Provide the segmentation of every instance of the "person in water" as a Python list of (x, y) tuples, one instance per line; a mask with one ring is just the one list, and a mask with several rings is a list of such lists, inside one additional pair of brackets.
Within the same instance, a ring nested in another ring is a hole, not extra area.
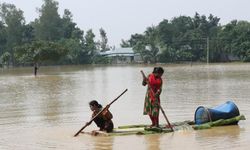
[(162, 85), (163, 83), (162, 78), (161, 78), (164, 72), (163, 68), (161, 67), (155, 67), (152, 73), (150, 74), (149, 74), (148, 78), (144, 79), (142, 83), (143, 87), (144, 86), (148, 85), (146, 93), (144, 105), (144, 109), (143, 114), (145, 115), (149, 115), (150, 119), (152, 123), (151, 127), (158, 127), (159, 125), (159, 118), (160, 100), (160, 96), (162, 89)]
[(37, 76), (38, 66), (38, 64), (36, 62), (34, 65), (34, 76)]
[(90, 108), (93, 113), (92, 114), (92, 118), (95, 117), (98, 113), (104, 109), (106, 109), (93, 120), (98, 127), (100, 128), (99, 130), (101, 131), (112, 132), (114, 127), (112, 120), (113, 116), (111, 112), (107, 109), (109, 108), (103, 108), (101, 104), (100, 104), (95, 100), (93, 100), (89, 102), (89, 104)]

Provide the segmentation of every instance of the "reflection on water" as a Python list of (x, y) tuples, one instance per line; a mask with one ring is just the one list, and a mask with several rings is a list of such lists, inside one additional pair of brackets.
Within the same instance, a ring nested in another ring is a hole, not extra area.
[[(128, 87), (128, 91), (117, 101), (110, 108), (114, 116), (114, 121), (115, 127), (123, 125), (134, 124), (150, 124), (148, 116), (142, 116), (144, 98), (146, 89), (141, 84), (141, 77), (140, 70), (143, 69), (145, 73), (151, 73), (153, 66), (148, 65), (120, 66), (86, 66), (42, 67), (39, 69), (38, 76), (34, 77), (33, 72), (33, 68), (17, 68), (0, 71), (0, 149), (8, 150), (17, 149), (23, 150), (30, 149), (112, 149), (118, 150), (139, 149), (157, 150), (164, 149), (210, 149), (246, 149), (249, 147), (250, 131), (248, 118), (250, 104), (249, 100), (250, 94), (250, 76), (249, 72), (250, 68), (250, 64), (213, 64), (211, 65), (167, 65), (162, 65), (165, 70), (163, 78), (164, 82), (162, 96), (161, 94), (162, 106), (171, 122), (192, 120), (196, 109), (200, 105), (208, 107), (212, 107), (221, 104), (230, 99), (234, 101), (241, 113), (245, 115), (248, 120), (239, 122), (239, 126), (234, 126), (218, 127), (207, 130), (201, 130), (197, 131), (189, 130), (180, 130), (173, 133), (158, 135), (147, 135), (143, 136), (137, 135), (113, 137), (92, 137), (88, 135), (80, 135), (76, 138), (72, 137), (90, 118), (91, 113), (88, 106), (88, 102), (93, 99), (100, 101), (104, 106), (110, 102), (115, 98), (124, 90)], [(92, 124), (84, 130), (89, 131), (98, 128)], [(160, 116), (160, 123), (166, 123), (163, 116)]]
[(147, 150), (160, 150), (160, 144), (161, 146), (160, 141), (160, 136), (158, 135), (150, 135), (148, 136), (144, 136), (144, 139), (146, 143)]
[[(203, 130), (199, 132), (196, 132), (195, 138), (203, 147), (207, 147), (219, 149), (234, 149), (239, 148), (239, 144), (240, 140), (239, 138), (241, 130), (243, 133), (244, 131), (244, 129), (240, 129), (240, 127), (238, 126), (227, 126), (223, 127), (219, 127), (213, 128), (209, 131), (210, 130)], [(204, 142), (205, 140), (206, 142), (206, 143)]]
[(101, 137), (97, 139), (97, 138), (92, 139), (94, 140), (94, 148), (92, 149), (99, 150), (108, 150), (113, 149), (113, 137)]

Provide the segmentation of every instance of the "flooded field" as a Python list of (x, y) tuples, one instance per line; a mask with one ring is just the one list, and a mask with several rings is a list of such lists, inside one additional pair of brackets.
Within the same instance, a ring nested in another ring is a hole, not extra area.
[[(115, 127), (123, 125), (136, 124), (150, 124), (149, 116), (143, 116), (143, 106), (146, 89), (141, 84), (142, 78), (140, 72), (142, 68), (146, 74), (152, 72), (154, 66), (148, 65), (138, 65), (98, 66), (69, 66), (43, 67), (39, 68), (37, 77), (34, 77), (32, 68), (0, 69), (0, 150), (29, 150), (40, 149), (81, 150), (86, 149), (107, 150), (111, 149), (118, 150), (128, 149), (147, 150), (154, 150), (169, 149), (173, 150), (190, 149), (218, 150), (220, 149), (245, 150), (249, 149), (250, 133), (249, 118), (250, 114), (249, 110), (250, 106), (250, 64), (240, 64), (212, 64), (208, 65), (204, 64), (188, 65), (161, 65), (165, 70), (163, 77), (163, 91), (161, 97), (162, 106), (166, 113), (170, 122), (174, 122), (188, 120), (193, 120), (195, 111), (198, 106), (213, 107), (223, 103), (231, 99), (238, 107), (241, 114), (244, 114), (247, 120), (238, 122), (240, 125), (220, 127), (204, 130), (181, 130), (171, 133), (155, 135), (139, 135), (104, 137), (92, 137), (88, 135), (81, 134), (77, 137), (72, 137), (86, 122), (90, 120), (91, 113), (88, 104), (89, 101), (95, 99), (102, 103), (104, 106), (110, 102), (126, 89), (129, 89), (121, 98), (112, 105), (110, 109), (114, 116), (114, 120)], [(97, 129), (94, 123), (83, 130), (88, 131)], [(160, 123), (165, 124), (164, 116), (160, 115)]]

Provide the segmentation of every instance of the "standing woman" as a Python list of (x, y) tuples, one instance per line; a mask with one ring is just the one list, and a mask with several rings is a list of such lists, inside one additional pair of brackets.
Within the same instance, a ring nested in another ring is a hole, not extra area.
[(144, 80), (143, 83), (144, 87), (147, 83), (148, 85), (147, 90), (145, 98), (144, 106), (144, 110), (143, 114), (145, 115), (149, 115), (150, 118), (152, 123), (151, 127), (156, 126), (154, 127), (158, 127), (159, 125), (159, 113), (160, 105), (159, 107), (160, 101), (160, 96), (162, 89), (162, 82), (163, 84), (162, 78), (161, 78), (164, 72), (163, 68), (161, 67), (155, 67), (152, 73), (148, 76), (147, 81)]

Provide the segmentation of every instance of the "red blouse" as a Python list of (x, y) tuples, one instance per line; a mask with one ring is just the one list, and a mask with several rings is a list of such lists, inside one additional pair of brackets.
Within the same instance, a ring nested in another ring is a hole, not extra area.
[(150, 98), (153, 102), (155, 99), (155, 94), (157, 91), (161, 91), (162, 84), (162, 80), (161, 77), (156, 78), (154, 74), (150, 74), (148, 78), (149, 90), (150, 90), (149, 93)]

